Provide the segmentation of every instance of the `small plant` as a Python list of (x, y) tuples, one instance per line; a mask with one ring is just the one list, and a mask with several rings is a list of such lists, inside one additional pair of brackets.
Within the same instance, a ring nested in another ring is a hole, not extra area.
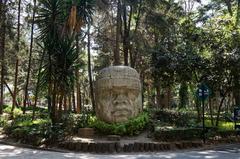
[(89, 127), (89, 122), (91, 115), (90, 109), (85, 107), (84, 108), (82, 111), (81, 118), (78, 122), (79, 129), (80, 128), (84, 128)]
[(13, 115), (13, 119), (14, 118), (17, 116), (22, 114), (22, 110), (18, 108), (15, 108), (13, 112), (12, 111), (12, 107), (8, 106), (6, 106), (3, 110), (4, 113), (11, 114)]
[(148, 113), (144, 112), (135, 118), (133, 118), (128, 121), (124, 123), (120, 123), (112, 124), (106, 123), (97, 119), (98, 118), (91, 118), (90, 123), (92, 128), (93, 126), (99, 133), (107, 135), (129, 135), (131, 136), (139, 134), (145, 128), (149, 122), (149, 117)]

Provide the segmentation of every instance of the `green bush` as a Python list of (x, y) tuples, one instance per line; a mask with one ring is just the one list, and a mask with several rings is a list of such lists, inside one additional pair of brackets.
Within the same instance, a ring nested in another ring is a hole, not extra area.
[(221, 138), (226, 138), (232, 136), (236, 136), (240, 135), (239, 133), (240, 133), (239, 131), (233, 130), (218, 130), (216, 133), (216, 135), (223, 137)]
[(196, 114), (192, 112), (183, 111), (165, 110), (157, 110), (155, 113), (155, 119), (159, 121), (168, 123), (168, 124), (177, 126), (178, 127), (191, 127), (195, 125), (197, 121)]
[(97, 131), (98, 132), (105, 135), (130, 135), (130, 136), (139, 134), (147, 125), (149, 121), (149, 117), (148, 113), (144, 112), (145, 113), (142, 113), (138, 116), (135, 118), (133, 118), (128, 121), (124, 123), (120, 123), (112, 124), (106, 123), (97, 119), (98, 118), (92, 118), (90, 119), (90, 123), (91, 127), (95, 128)]
[(0, 118), (0, 127), (4, 127), (7, 123), (8, 120), (8, 116), (4, 115), (6, 116), (1, 115)]
[(61, 120), (62, 122), (62, 126), (64, 130), (66, 130), (67, 135), (68, 134), (75, 133), (77, 132), (77, 124), (80, 117), (80, 115), (78, 114), (68, 113), (63, 115)]
[(202, 130), (201, 129), (193, 128), (180, 128), (166, 127), (162, 127), (154, 132), (154, 137), (156, 140), (163, 141), (172, 141), (187, 140), (200, 139), (202, 134)]
[(65, 134), (65, 129), (62, 123), (58, 123), (54, 125), (52, 125), (50, 124), (47, 128), (46, 126), (44, 137), (45, 135), (46, 141), (49, 145), (50, 144), (58, 142), (56, 141), (64, 140)]
[(231, 137), (236, 138), (238, 136), (240, 136), (240, 131), (236, 130), (227, 130), (219, 129), (215, 127), (216, 128), (213, 128), (207, 131), (206, 133), (206, 137), (210, 139), (212, 139), (216, 137), (219, 138), (227, 138)]
[[(13, 115), (14, 118), (19, 115), (22, 114), (22, 110), (18, 108), (15, 108), (13, 112), (14, 117)], [(13, 108), (10, 106), (6, 106), (3, 110), (4, 113), (11, 114), (12, 113), (11, 109)]]
[(76, 133), (77, 133), (79, 128), (82, 128), (91, 127), (90, 123), (90, 119), (94, 118), (91, 114), (87, 114), (83, 113), (84, 114), (79, 114), (67, 113), (69, 114), (64, 114), (61, 120), (63, 125), (63, 127), (65, 131), (65, 133), (69, 134)]
[(19, 115), (15, 117), (11, 123), (5, 125), (4, 129), (5, 133), (14, 138), (15, 139), (19, 140), (24, 143), (30, 143), (34, 145), (36, 145), (40, 144), (41, 139), (49, 137), (48, 136), (48, 128), (49, 128), (51, 124), (49, 119), (37, 119), (33, 121), (32, 122), (31, 116), (30, 114), (26, 114), (24, 115)]

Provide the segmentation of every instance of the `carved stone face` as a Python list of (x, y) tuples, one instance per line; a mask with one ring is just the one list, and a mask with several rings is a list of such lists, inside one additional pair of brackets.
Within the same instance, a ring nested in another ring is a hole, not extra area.
[(134, 117), (138, 115), (142, 108), (141, 93), (141, 86), (138, 73), (133, 69), (129, 67), (125, 66), (113, 66), (104, 69), (101, 71), (96, 82), (96, 113), (99, 118), (104, 121), (110, 123), (126, 122), (129, 118)]

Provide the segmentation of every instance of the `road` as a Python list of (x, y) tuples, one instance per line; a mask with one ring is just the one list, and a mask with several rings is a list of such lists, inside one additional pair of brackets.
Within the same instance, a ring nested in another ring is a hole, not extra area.
[(224, 145), (209, 149), (205, 150), (204, 149), (194, 150), (190, 150), (171, 152), (148, 153), (141, 153), (123, 154), (125, 153), (119, 154), (102, 155), (83, 153), (67, 153), (55, 152), (36, 150), (25, 148), (21, 148), (13, 146), (6, 145), (0, 144), (0, 159), (203, 159), (236, 159), (240, 159), (240, 144)]

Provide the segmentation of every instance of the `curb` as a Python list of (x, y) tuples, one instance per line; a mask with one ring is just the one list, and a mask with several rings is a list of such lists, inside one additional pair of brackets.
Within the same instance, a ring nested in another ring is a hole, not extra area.
[(160, 152), (176, 150), (183, 150), (197, 148), (201, 148), (204, 146), (202, 142), (194, 141), (185, 141), (173, 143), (169, 143), (149, 142), (139, 142), (129, 143), (121, 145), (120, 142), (100, 142), (102, 143), (96, 142), (98, 143), (90, 142), (81, 142), (66, 141), (59, 143), (58, 147), (72, 151), (78, 152), (89, 153), (105, 154), (108, 153), (127, 153), (140, 152), (144, 153), (149, 152)]
[(173, 152), (180, 151), (187, 151), (206, 150), (221, 147), (221, 145), (233, 145), (237, 143), (228, 144), (224, 143), (214, 144), (208, 144), (204, 145), (202, 142), (198, 141), (193, 142), (191, 141), (187, 141), (171, 143), (148, 142), (142, 143), (143, 142), (138, 142), (130, 143), (122, 145), (118, 142), (106, 142), (99, 143), (77, 142), (71, 142), (67, 141), (59, 143), (56, 148), (44, 148), (30, 145), (13, 142), (8, 141), (4, 140), (0, 140), (0, 144), (2, 144), (19, 147), (24, 148), (32, 149), (36, 150), (47, 151), (63, 153), (71, 153), (75, 152), (82, 153), (103, 154), (124, 153), (154, 153), (170, 151), (175, 151)]

